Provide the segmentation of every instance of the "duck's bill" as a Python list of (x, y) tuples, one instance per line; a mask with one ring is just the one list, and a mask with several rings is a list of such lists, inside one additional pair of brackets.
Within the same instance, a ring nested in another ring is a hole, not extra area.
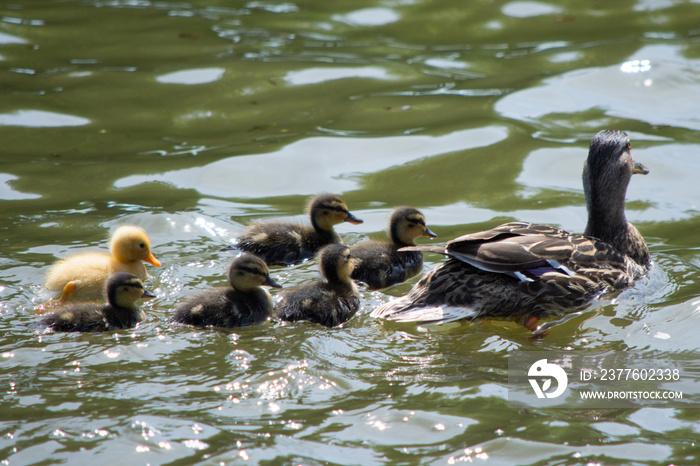
[(149, 254), (144, 260), (149, 263), (155, 266), (156, 267), (161, 267), (161, 262), (151, 253), (149, 253)]
[(156, 294), (148, 290), (144, 290), (144, 292), (142, 296), (142, 298), (147, 299), (153, 298), (158, 296)]
[(426, 226), (425, 232), (424, 230), (423, 236), (426, 236), (430, 238), (435, 238), (438, 236), (428, 228)]
[(282, 285), (281, 285), (273, 279), (272, 278), (268, 276), (264, 282), (263, 281), (263, 285), (265, 285), (277, 288), (282, 288)]
[(633, 173), (634, 174), (640, 174), (645, 175), (649, 173), (649, 169), (642, 164), (638, 162), (635, 162)]
[(348, 214), (345, 220), (345, 222), (348, 222), (354, 224), (362, 224), (363, 222), (364, 221), (360, 219), (355, 216), (351, 213), (348, 212)]

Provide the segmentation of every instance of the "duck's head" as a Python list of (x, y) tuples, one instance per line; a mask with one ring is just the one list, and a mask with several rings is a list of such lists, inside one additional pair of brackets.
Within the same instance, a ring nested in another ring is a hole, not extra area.
[(640, 163), (635, 162), (631, 152), (630, 140), (625, 132), (617, 130), (604, 130), (597, 133), (591, 142), (588, 157), (584, 165), (583, 176), (583, 186), (589, 210), (589, 214), (602, 215), (610, 220), (620, 217), (624, 220), (624, 199), (629, 182), (633, 174), (646, 174), (650, 171)]
[(162, 265), (151, 252), (149, 237), (142, 228), (134, 226), (124, 225), (116, 229), (112, 236), (110, 244), (110, 249), (112, 254), (119, 262), (126, 263), (138, 261), (145, 261), (157, 267)]
[(316, 230), (321, 230), (328, 231), (332, 230), (334, 225), (345, 222), (356, 224), (360, 224), (364, 221), (356, 217), (350, 212), (345, 202), (339, 196), (328, 194), (323, 194), (313, 198), (310, 203), (308, 209), (312, 224)]
[(330, 244), (323, 247), (318, 254), (318, 260), (320, 264), (321, 273), (328, 282), (333, 283), (342, 282), (347, 283), (352, 281), (350, 277), (355, 267), (355, 262), (351, 255), (350, 249), (346, 246), (339, 244)]
[(142, 298), (151, 298), (157, 296), (151, 292), (145, 289), (142, 282), (133, 274), (123, 272), (119, 272), (111, 275), (106, 284), (108, 301), (112, 306), (120, 308), (130, 308), (135, 306), (136, 301)]
[(417, 209), (410, 207), (398, 207), (393, 211), (389, 221), (389, 235), (391, 239), (395, 244), (408, 245), (415, 245), (414, 240), (420, 236), (426, 236), (430, 238), (435, 238), (438, 236), (430, 230), (426, 225), (425, 217)]
[(244, 292), (250, 291), (263, 285), (281, 288), (281, 286), (269, 276), (268, 266), (263, 259), (256, 255), (251, 253), (242, 253), (233, 260), (229, 268), (228, 275), (229, 282), (234, 289)]

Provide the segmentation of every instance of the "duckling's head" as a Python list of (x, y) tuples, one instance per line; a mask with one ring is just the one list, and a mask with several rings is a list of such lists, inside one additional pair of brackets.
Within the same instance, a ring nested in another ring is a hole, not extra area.
[(316, 230), (321, 230), (328, 231), (332, 230), (334, 225), (345, 222), (356, 224), (360, 224), (364, 221), (356, 217), (350, 212), (345, 202), (339, 196), (328, 194), (323, 194), (313, 198), (310, 203), (308, 209), (312, 224)]
[(415, 245), (414, 240), (420, 236), (426, 236), (430, 238), (435, 238), (438, 236), (430, 230), (426, 225), (425, 217), (417, 209), (410, 207), (398, 207), (393, 211), (389, 221), (389, 235), (393, 243), (404, 245)]
[(229, 282), (233, 288), (238, 291), (245, 292), (251, 291), (263, 285), (281, 288), (279, 284), (270, 277), (268, 267), (262, 258), (252, 253), (242, 253), (233, 260), (229, 268), (228, 275)]
[(591, 142), (588, 157), (584, 165), (583, 176), (583, 184), (589, 210), (589, 214), (602, 215), (606, 218), (599, 221), (610, 221), (615, 218), (624, 219), (624, 199), (629, 182), (633, 174), (648, 174), (648, 170), (644, 165), (635, 162), (631, 153), (631, 146), (627, 133), (617, 130), (604, 130), (597, 133)]
[(119, 272), (111, 275), (106, 284), (108, 301), (112, 306), (120, 308), (131, 308), (135, 306), (136, 301), (142, 298), (151, 298), (156, 296), (152, 292), (145, 290), (141, 281), (133, 274), (123, 272)]
[(140, 261), (145, 261), (157, 267), (162, 265), (151, 252), (150, 245), (150, 240), (147, 234), (141, 227), (125, 225), (116, 229), (112, 236), (110, 244), (110, 249), (112, 254), (118, 262), (126, 263)]
[(318, 254), (318, 260), (320, 264), (321, 273), (329, 283), (348, 282), (353, 283), (350, 277), (355, 265), (355, 261), (351, 256), (349, 247), (339, 244), (330, 244), (323, 247)]

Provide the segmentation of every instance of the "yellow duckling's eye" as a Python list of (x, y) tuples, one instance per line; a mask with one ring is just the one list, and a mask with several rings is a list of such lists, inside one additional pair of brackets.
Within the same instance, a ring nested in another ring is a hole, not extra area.
[(142, 249), (144, 249), (146, 247), (145, 243), (141, 242), (143, 243), (139, 243), (139, 247)]

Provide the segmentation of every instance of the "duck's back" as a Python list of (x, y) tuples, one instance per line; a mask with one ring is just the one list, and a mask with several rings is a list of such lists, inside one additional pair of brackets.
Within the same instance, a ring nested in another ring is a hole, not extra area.
[(345, 322), (353, 316), (359, 308), (360, 302), (359, 294), (350, 286), (335, 286), (320, 282), (316, 282), (304, 285), (284, 295), (275, 307), (275, 314), (280, 320), (293, 321), (306, 320), (329, 327), (333, 327)]
[(269, 293), (262, 289), (257, 289), (247, 293), (243, 293), (230, 288), (208, 290), (194, 295), (176, 308), (171, 321), (196, 326), (237, 327), (261, 323), (269, 318), (272, 308), (272, 301)]
[(368, 241), (356, 245), (352, 249), (352, 255), (357, 264), (351, 275), (353, 279), (366, 283), (370, 289), (374, 290), (384, 288), (403, 281), (418, 274), (423, 268), (423, 252), (417, 251), (397, 252), (398, 247), (390, 243), (385, 243), (374, 241)]
[(251, 225), (237, 240), (235, 247), (241, 250), (258, 254), (267, 264), (279, 264), (288, 265), (312, 258), (321, 247), (327, 244), (340, 242), (340, 236), (333, 231), (326, 232), (316, 230), (312, 227), (298, 224), (282, 222), (259, 222)]

